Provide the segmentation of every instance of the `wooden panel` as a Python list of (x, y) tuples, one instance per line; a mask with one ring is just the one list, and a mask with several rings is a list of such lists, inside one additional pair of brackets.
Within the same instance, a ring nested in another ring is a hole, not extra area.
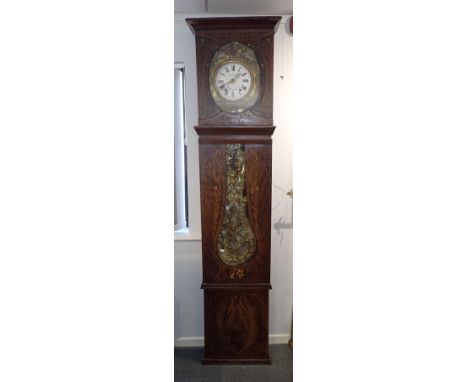
[(270, 250), (271, 228), (271, 162), (272, 148), (271, 144), (245, 144), (246, 168), (246, 184), (249, 216), (257, 241), (256, 255), (252, 260), (252, 266), (255, 270), (253, 277), (247, 281), (265, 282), (269, 282), (270, 278)]
[(200, 163), (202, 236), (203, 266), (203, 283), (217, 283), (228, 282), (250, 283), (254, 282), (269, 283), (270, 279), (271, 198), (271, 139), (267, 144), (245, 144), (247, 212), (249, 221), (256, 239), (256, 246), (255, 253), (251, 259), (245, 263), (233, 267), (222, 262), (218, 255), (216, 246), (218, 234), (223, 218), (226, 197), (225, 158), (225, 144), (199, 144)]
[(223, 289), (205, 289), (205, 363), (220, 361), (224, 363), (230, 359), (238, 362), (249, 363), (244, 361), (269, 363), (268, 330), (268, 289), (246, 289), (235, 290)]

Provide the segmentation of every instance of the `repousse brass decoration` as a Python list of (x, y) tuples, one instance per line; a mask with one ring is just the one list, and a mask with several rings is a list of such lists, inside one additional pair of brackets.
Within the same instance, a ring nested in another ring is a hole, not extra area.
[(223, 222), (220, 229), (217, 240), (217, 247), (218, 255), (224, 263), (234, 266), (244, 263), (250, 259), (254, 254), (256, 243), (255, 237), (249, 222), (246, 212), (245, 179), (245, 155), (243, 145), (239, 144), (226, 144), (226, 182), (227, 188)]
[[(215, 103), (222, 110), (231, 113), (240, 113), (253, 107), (259, 98), (260, 82), (260, 68), (254, 51), (246, 45), (235, 41), (226, 44), (216, 51), (210, 64), (209, 75), (209, 85), (211, 94)], [(249, 72), (252, 79), (252, 85), (248, 94), (241, 99), (236, 101), (231, 101), (224, 98), (220, 93), (216, 85), (215, 75), (219, 67), (227, 63), (236, 63), (238, 62), (245, 66)]]

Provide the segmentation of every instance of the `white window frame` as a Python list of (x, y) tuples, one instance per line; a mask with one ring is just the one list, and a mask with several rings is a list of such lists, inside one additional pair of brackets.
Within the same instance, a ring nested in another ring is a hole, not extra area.
[(174, 68), (174, 228), (175, 232), (180, 232), (188, 229), (187, 177), (186, 170), (186, 154), (187, 140), (185, 110), (185, 65), (182, 63), (175, 63)]

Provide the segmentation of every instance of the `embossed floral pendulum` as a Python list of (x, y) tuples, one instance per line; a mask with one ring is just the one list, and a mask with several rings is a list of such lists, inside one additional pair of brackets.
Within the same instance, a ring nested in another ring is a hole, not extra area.
[(226, 201), (223, 220), (217, 241), (217, 245), (218, 255), (224, 263), (234, 266), (244, 263), (250, 259), (254, 254), (256, 242), (255, 237), (249, 222), (246, 211), (246, 207), (247, 201), (245, 195), (245, 155), (243, 145), (239, 144), (226, 144)]

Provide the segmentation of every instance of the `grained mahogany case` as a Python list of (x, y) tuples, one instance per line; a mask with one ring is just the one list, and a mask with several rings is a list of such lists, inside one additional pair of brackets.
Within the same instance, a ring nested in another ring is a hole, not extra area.
[[(201, 203), (204, 306), (205, 334), (205, 354), (204, 363), (270, 363), (268, 340), (268, 322), (270, 278), (271, 192), (272, 159), (273, 109), (273, 62), (274, 34), (281, 17), (270, 16), (264, 17), (186, 19), (196, 38), (199, 122), (195, 128), (199, 136), (199, 152)], [(210, 66), (215, 53), (231, 42), (241, 43), (254, 51), (259, 68), (258, 99), (253, 107), (234, 113), (224, 111), (214, 102), (210, 86)]]

